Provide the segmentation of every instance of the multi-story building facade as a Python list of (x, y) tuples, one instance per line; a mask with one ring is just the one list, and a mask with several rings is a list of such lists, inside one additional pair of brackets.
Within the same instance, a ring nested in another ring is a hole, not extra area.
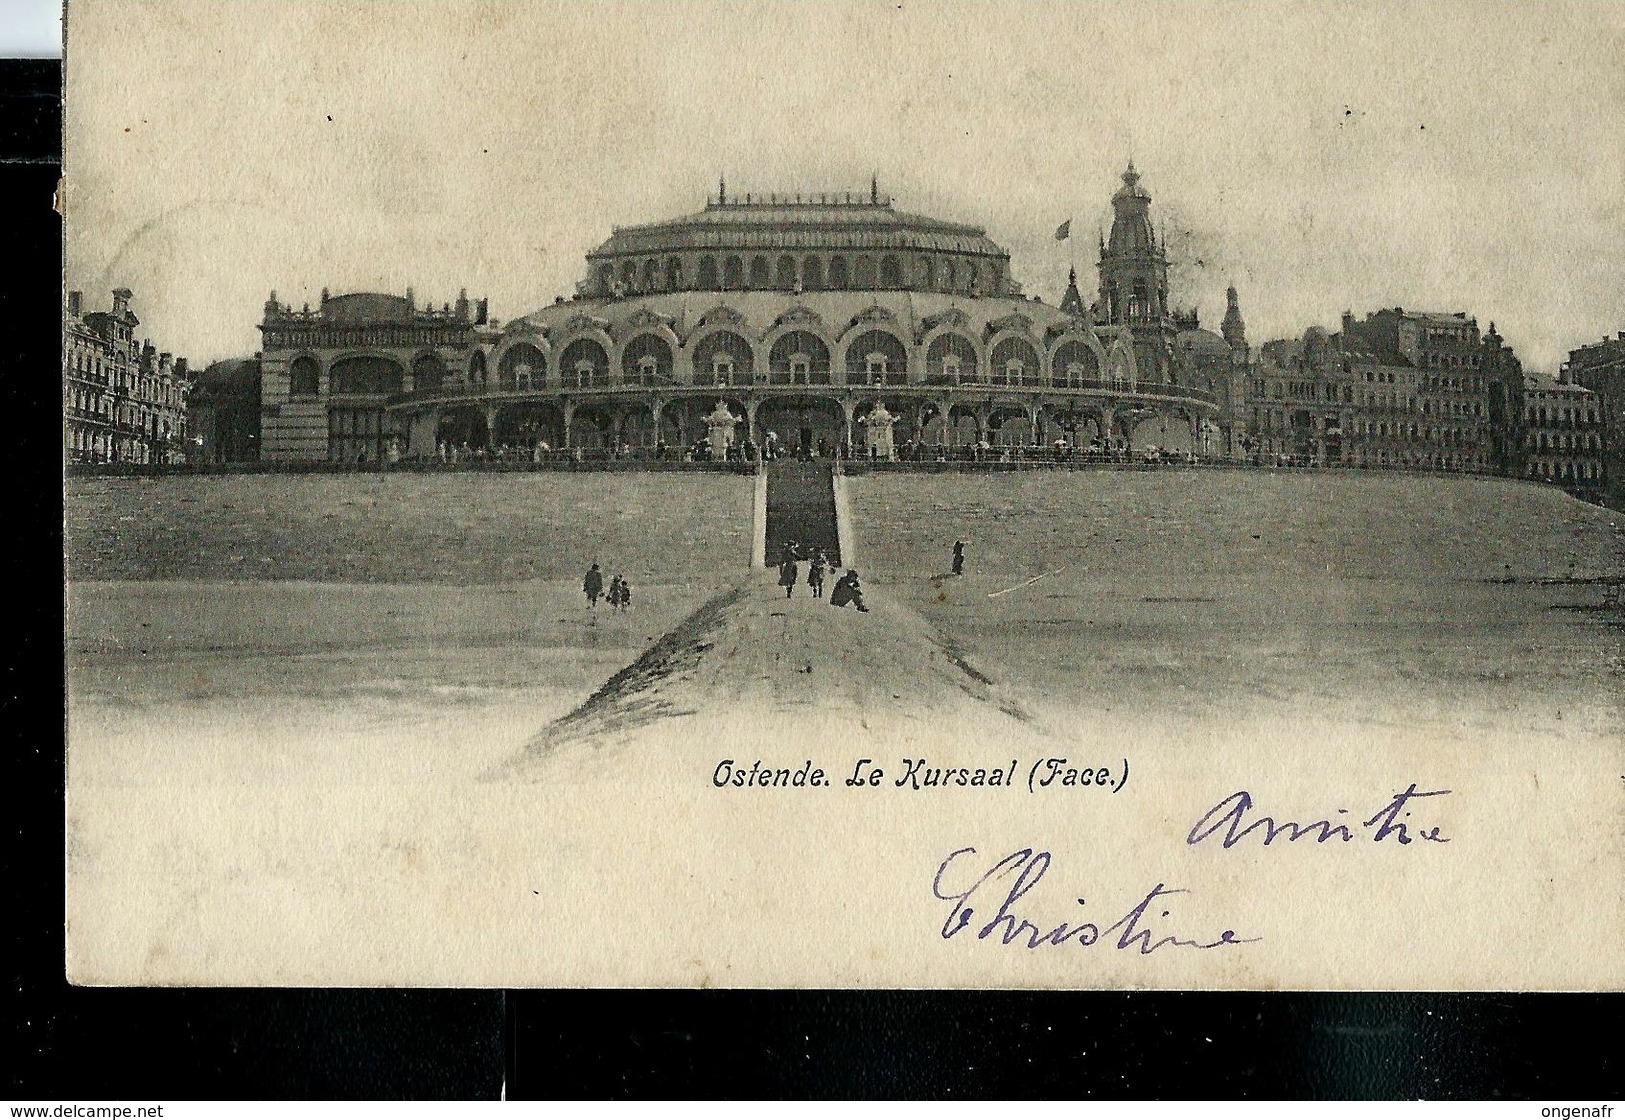
[(130, 308), (131, 292), (121, 287), (113, 292), (111, 311), (84, 311), (82, 292), (68, 292), (63, 353), (65, 389), (64, 405), (67, 455), (75, 462), (171, 463), (185, 460), (186, 416), (189, 375), (186, 362), (135, 337), (139, 319)]
[(1605, 494), (1610, 503), (1617, 507), (1625, 503), (1625, 331), (1619, 331), (1613, 339), (1607, 339), (1572, 350), (1562, 368), (1562, 379), (1588, 389), (1596, 394), (1598, 411), (1603, 423)]
[(1248, 373), (1247, 444), (1253, 454), (1337, 465), (1520, 474), (1523, 443), (1522, 366), (1492, 327), (1481, 337), (1475, 320), (1465, 314), (1408, 313), (1396, 308), (1374, 312), (1360, 322), (1346, 312), (1336, 335), (1312, 326), (1301, 338), (1266, 342)]
[(1496, 442), (1491, 435), (1488, 380), (1484, 370), (1483, 341), (1476, 320), (1463, 312), (1447, 313), (1409, 312), (1397, 307), (1370, 313), (1360, 322), (1345, 314), (1342, 333), (1369, 354), (1382, 374), (1373, 396), (1400, 429), (1400, 443), (1393, 447), (1401, 465), (1477, 472), (1493, 470)]
[[(703, 436), (719, 402), (738, 420), (737, 438), (762, 443), (773, 432), (783, 447), (854, 448), (871, 412), (892, 417), (898, 447), (1108, 442), (1181, 451), (1225, 446), (1216, 378), (1228, 375), (1233, 347), (1217, 335), (1194, 338), (1168, 309), (1167, 260), (1149, 221), (1150, 198), (1131, 166), (1114, 198), (1115, 224), (1101, 247), (1099, 299), (1088, 309), (1073, 285), (1060, 308), (1025, 295), (1009, 273), (1009, 254), (978, 227), (900, 211), (872, 183), (866, 195), (730, 196), (723, 187), (698, 214), (616, 230), (590, 254), (578, 293), (500, 326), (463, 300), (438, 312), (418, 310), (409, 297), (363, 294), (324, 298), (319, 309), (296, 312), (271, 298), (262, 325), (263, 457), (275, 459), (371, 460), (382, 455), (430, 456), (443, 445), (573, 448), (684, 448)], [(1191, 359), (1192, 350), (1212, 345), (1226, 357), (1210, 370)]]
[(273, 291), (264, 307), (260, 360), (260, 456), (265, 459), (359, 463), (384, 461), (403, 450), (409, 431), (387, 408), (392, 399), (404, 393), (432, 396), (448, 384), (485, 384), (487, 351), (496, 336), (487, 329), (485, 301), (475, 305), (462, 292), (454, 306), (419, 307), (410, 288), (404, 296), (364, 293), (331, 296), (324, 288), (319, 307), (296, 310), (280, 302)]
[[(1374, 370), (1368, 355), (1350, 353), (1337, 345), (1338, 340), (1319, 327), (1310, 327), (1301, 338), (1264, 342), (1247, 376), (1245, 453), (1269, 461), (1283, 460), (1362, 466), (1385, 455), (1389, 434), (1381, 404), (1386, 387), (1386, 371), (1364, 381), (1358, 394), (1355, 389), (1357, 360), (1364, 374)], [(1382, 415), (1382, 420), (1364, 429), (1360, 419)]]
[(1553, 482), (1580, 493), (1601, 493), (1605, 482), (1603, 414), (1596, 393), (1570, 381), (1531, 376), (1526, 380), (1524, 394), (1525, 460), (1527, 477)]

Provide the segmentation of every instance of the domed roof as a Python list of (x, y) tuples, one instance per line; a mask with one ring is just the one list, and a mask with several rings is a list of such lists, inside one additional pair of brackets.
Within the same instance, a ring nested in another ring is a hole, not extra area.
[(1150, 194), (1138, 184), (1140, 178), (1131, 161), (1122, 177), (1124, 184), (1113, 196), (1114, 217), (1109, 240), (1109, 251), (1114, 256), (1130, 256), (1157, 253), (1155, 236), (1149, 215)]
[(1140, 185), (1140, 176), (1130, 159), (1126, 169), (1122, 176), (1123, 186), (1114, 194), (1114, 199), (1125, 199), (1130, 198), (1150, 201), (1151, 197), (1148, 191)]
[(658, 255), (664, 252), (710, 248), (725, 250), (786, 249), (903, 249), (1007, 257), (1007, 252), (988, 237), (983, 227), (950, 222), (896, 210), (888, 198), (825, 194), (804, 196), (747, 196), (744, 201), (726, 198), (709, 202), (703, 211), (672, 220), (615, 229), (611, 236), (588, 256)]
[(1224, 338), (1212, 331), (1200, 328), (1181, 330), (1176, 337), (1176, 344), (1185, 351), (1200, 355), (1209, 355), (1226, 358), (1230, 358), (1232, 349), (1230, 345)]
[(322, 318), (335, 322), (377, 323), (382, 322), (410, 322), (413, 318), (413, 308), (410, 299), (383, 293), (358, 292), (325, 298), (321, 305)]

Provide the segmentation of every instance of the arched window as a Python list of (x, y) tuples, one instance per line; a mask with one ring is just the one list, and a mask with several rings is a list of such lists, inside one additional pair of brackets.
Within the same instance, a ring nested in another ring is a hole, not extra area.
[(880, 272), (881, 286), (888, 289), (895, 289), (902, 288), (904, 283), (901, 263), (898, 258), (892, 255), (886, 255), (881, 259)]
[(802, 269), (803, 285), (806, 290), (814, 291), (822, 289), (824, 285), (822, 260), (817, 257), (809, 257), (804, 259)]
[(334, 395), (381, 395), (400, 391), (403, 373), (401, 366), (393, 360), (371, 355), (343, 359), (333, 365), (330, 372), (330, 392)]
[(487, 360), (483, 351), (475, 350), (470, 357), (468, 377), (471, 385), (477, 387), (483, 387), (487, 380)]
[(788, 255), (781, 255), (777, 262), (776, 286), (783, 290), (793, 290), (796, 286), (796, 270), (794, 258)]
[(875, 385), (905, 384), (907, 380), (907, 352), (902, 342), (889, 332), (873, 329), (857, 337), (846, 349), (846, 380), (848, 384)]
[(988, 266), (988, 294), (993, 295), (1002, 294), (1002, 269), (998, 264), (994, 263)]
[(670, 291), (676, 291), (680, 289), (682, 281), (682, 270), (680, 260), (675, 257), (669, 257), (665, 263), (665, 290)]
[(854, 279), (855, 287), (862, 290), (874, 289), (876, 282), (875, 261), (865, 254), (856, 258), (854, 269)]
[(698, 289), (706, 291), (715, 290), (719, 287), (719, 278), (716, 259), (708, 255), (700, 259), (698, 271), (697, 284)]
[(921, 261), (922, 287), (927, 290), (935, 290), (937, 281), (935, 262), (932, 257), (926, 256)]
[(828, 273), (828, 287), (832, 290), (843, 290), (849, 287), (849, 277), (847, 260), (842, 256), (831, 257)]
[(934, 384), (952, 384), (979, 381), (979, 373), (976, 354), (973, 343), (962, 335), (947, 333), (933, 339), (928, 349), (926, 363), (926, 382)]
[(981, 287), (982, 279), (980, 265), (973, 261), (968, 264), (968, 290), (973, 294), (981, 294)]
[(769, 381), (776, 384), (828, 384), (830, 380), (830, 356), (828, 348), (818, 336), (806, 331), (790, 331), (775, 341), (769, 356)]
[(621, 267), (622, 294), (629, 294), (637, 290), (637, 273), (636, 264), (631, 261), (625, 261)]
[(759, 290), (767, 289), (772, 286), (771, 270), (768, 258), (760, 254), (752, 258), (750, 265), (750, 285), (752, 289)]
[(747, 340), (732, 331), (717, 331), (702, 338), (694, 347), (694, 384), (738, 385), (751, 383), (753, 376), (753, 351)]
[(541, 350), (532, 344), (522, 342), (513, 346), (505, 352), (499, 363), (499, 376), (502, 387), (522, 389), (541, 387), (546, 382), (547, 359)]
[(734, 255), (726, 258), (724, 264), (723, 287), (729, 290), (738, 290), (744, 286), (744, 267), (743, 260), (738, 256)]
[(995, 344), (991, 359), (993, 384), (1035, 385), (1039, 382), (1040, 366), (1036, 349), (1027, 340), (1017, 337), (1007, 337)]
[(954, 261), (950, 259), (943, 262), (942, 279), (942, 291), (951, 292), (955, 290), (956, 280), (956, 269)]
[(444, 364), (435, 354), (424, 354), (415, 360), (412, 367), (413, 390), (418, 391), (432, 392), (439, 390), (445, 379), (446, 369)]
[(643, 292), (654, 292), (659, 286), (659, 265), (655, 259), (651, 258), (645, 261), (643, 267), (642, 288)]
[(1093, 350), (1081, 339), (1069, 339), (1056, 349), (1051, 366), (1051, 382), (1053, 387), (1081, 387), (1081, 382), (1097, 380), (1099, 375), (1097, 358)]
[(623, 351), (622, 364), (623, 383), (650, 386), (672, 383), (672, 350), (665, 339), (655, 334), (646, 333), (638, 335), (628, 342)]
[(573, 387), (607, 386), (609, 382), (609, 357), (603, 346), (596, 339), (582, 338), (570, 343), (564, 350), (560, 358), (560, 375), (563, 383)]
[(612, 294), (614, 287), (614, 267), (605, 263), (598, 271), (598, 280), (599, 294), (606, 297)]
[(319, 392), (319, 367), (314, 358), (307, 356), (300, 356), (291, 363), (289, 368), (290, 386), (290, 396), (316, 396)]

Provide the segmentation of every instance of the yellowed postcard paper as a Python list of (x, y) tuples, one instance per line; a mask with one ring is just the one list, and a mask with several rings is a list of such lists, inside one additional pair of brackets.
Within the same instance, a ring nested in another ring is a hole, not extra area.
[(67, 12), (64, 355), (68, 633), (67, 974), (80, 984), (1488, 989), (1618, 989), (1625, 984), (1625, 532), (1625, 98), (1623, 9), (1607, 4), (567, 3), (74, 0)]

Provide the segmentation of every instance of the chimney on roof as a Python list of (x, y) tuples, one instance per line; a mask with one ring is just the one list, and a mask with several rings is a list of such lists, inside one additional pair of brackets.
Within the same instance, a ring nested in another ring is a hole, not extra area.
[(82, 291), (69, 291), (67, 297), (67, 309), (70, 316), (74, 318), (80, 317), (82, 310)]

